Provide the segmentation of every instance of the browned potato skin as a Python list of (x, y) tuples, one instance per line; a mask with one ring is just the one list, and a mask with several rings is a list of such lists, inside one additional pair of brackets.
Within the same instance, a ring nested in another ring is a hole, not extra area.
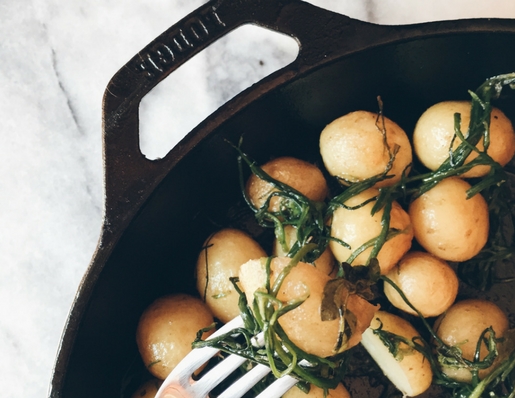
[[(329, 247), (327, 247), (325, 251), (320, 255), (320, 257), (313, 262), (313, 265), (322, 272), (327, 275), (335, 276), (338, 270), (337, 265), (336, 267), (335, 259)], [(286, 242), (289, 248), (297, 241), (296, 232), (296, 228), (290, 225), (284, 227), (285, 232)], [(288, 252), (285, 252), (282, 247), (277, 238), (276, 238), (274, 242), (273, 249), (273, 255), (279, 257), (286, 256)]]
[[(336, 259), (341, 262), (346, 262), (352, 252), (368, 241), (378, 236), (381, 231), (381, 220), (384, 210), (378, 212), (372, 216), (371, 211), (375, 202), (371, 202), (357, 209), (350, 210), (340, 207), (333, 214), (331, 229), (331, 235), (345, 242), (351, 246), (350, 250), (335, 241), (331, 241), (329, 245)], [(385, 242), (377, 256), (382, 274), (387, 274), (410, 248), (413, 236), (410, 218), (397, 202), (392, 203), (390, 226), (404, 232)], [(344, 203), (348, 206), (354, 207), (379, 194), (378, 189), (372, 188), (354, 196)], [(368, 248), (353, 261), (352, 265), (361, 265), (365, 264), (373, 248)]]
[[(482, 332), (487, 328), (491, 326), (496, 334), (496, 338), (502, 337), (509, 327), (509, 322), (503, 311), (494, 303), (486, 300), (476, 299), (470, 299), (457, 302), (447, 312), (443, 314), (436, 320), (434, 328), (437, 335), (441, 338), (443, 342), (451, 346), (459, 346), (465, 359), (472, 360), (475, 354), (476, 346)], [(443, 368), (444, 373), (453, 378), (460, 381), (467, 382), (471, 382), (471, 375), (469, 371), (464, 369)], [(480, 350), (480, 360), (484, 359), (488, 352), (486, 345), (482, 342)], [(479, 373), (480, 379), (484, 377), (491, 371), (495, 364), (491, 367), (480, 371)]]
[(469, 183), (457, 177), (451, 177), (443, 180), (430, 190), (413, 201), (409, 207), (409, 213), (413, 227), (415, 238), (427, 251), (440, 258), (449, 261), (465, 261), (475, 256), (483, 247), (487, 241), (489, 226), (488, 205), (480, 193), (469, 199), (466, 198), (466, 191), (471, 187)]
[[(261, 167), (266, 173), (274, 179), (283, 183), (295, 189), (313, 201), (323, 201), (326, 197), (328, 193), (328, 189), (326, 181), (321, 171), (314, 165), (306, 161), (291, 157), (280, 157), (268, 162)], [(271, 184), (253, 175), (251, 175), (246, 184), (246, 192), (251, 202), (258, 208), (262, 207), (265, 202), (271, 193), (276, 190)], [(270, 211), (278, 211), (280, 208), (280, 198), (274, 196), (270, 203)]]
[[(174, 294), (157, 299), (144, 311), (139, 321), (136, 334), (137, 345), (143, 361), (152, 375), (163, 381), (168, 375), (192, 348), (191, 345), (200, 329), (210, 326), (213, 322), (213, 316), (204, 303), (198, 298), (184, 294)], [(203, 333), (203, 338), (208, 337), (211, 333)]]
[[(342, 179), (342, 183), (351, 183), (361, 181), (384, 172), (390, 160), (390, 157), (384, 143), (381, 120), (377, 121), (378, 115), (367, 111), (356, 111), (345, 115), (333, 121), (324, 128), (320, 137), (320, 151), (326, 168), (330, 174)], [(399, 149), (392, 167), (388, 175), (393, 177), (377, 183), (375, 187), (382, 187), (391, 185), (400, 180), (404, 170), (408, 171), (412, 160), (412, 151), (411, 144), (404, 130), (393, 121), (385, 117), (384, 120), (386, 132), (386, 139), (391, 152), (397, 144)]]
[[(309, 264), (299, 262), (285, 278), (277, 295), (278, 299), (284, 302), (310, 295), (300, 306), (278, 318), (279, 323), (293, 343), (308, 353), (322, 357), (332, 356), (336, 353), (334, 349), (338, 338), (339, 320), (321, 321), (321, 304), (325, 285), (331, 278)], [(377, 308), (362, 298), (356, 295), (350, 295), (346, 306), (358, 317), (357, 331), (352, 335), (348, 342), (348, 348), (357, 345), (361, 339), (361, 334), (368, 326)], [(261, 261), (250, 261), (242, 266), (240, 272), (240, 280), (251, 304), (254, 292), (265, 285), (266, 277)], [(291, 259), (284, 257), (277, 257), (271, 261), (271, 283), (273, 284), (282, 270), (290, 263)]]
[[(449, 157), (449, 150), (454, 134), (454, 113), (461, 113), (461, 131), (466, 136), (470, 120), (471, 101), (445, 101), (432, 106), (423, 113), (416, 125), (413, 136), (413, 142), (415, 153), (422, 163), (431, 170), (435, 170)], [(490, 125), (490, 143), (487, 152), (493, 159), (503, 166), (508, 163), (515, 153), (515, 134), (512, 124), (502, 111), (494, 107), (491, 112)], [(465, 173), (460, 177), (479, 177), (484, 176), (489, 172), (490, 166), (482, 165), (473, 168)], [(467, 163), (477, 157), (477, 152), (472, 152), (467, 159)], [(483, 139), (477, 143), (477, 149), (484, 150)], [(453, 148), (457, 148), (462, 141), (458, 138), (454, 141)]]
[[(386, 276), (394, 282), (402, 291), (410, 303), (425, 317), (435, 317), (447, 310), (454, 302), (458, 292), (459, 282), (455, 271), (444, 261), (428, 253), (422, 252), (409, 252), (399, 262)], [(389, 283), (384, 283), (384, 292), (389, 301), (396, 307), (413, 315), (418, 315), (402, 298), (399, 294)]]
[[(402, 360), (397, 361), (400, 367), (408, 379), (413, 392), (410, 396), (416, 396), (427, 390), (431, 384), (433, 375), (430, 363), (423, 354), (415, 350), (410, 350), (404, 343), (400, 343), (399, 347), (403, 350), (409, 350), (409, 354), (403, 355)], [(418, 331), (407, 321), (400, 317), (384, 311), (378, 311), (371, 322), (370, 329), (377, 329), (381, 327), (384, 330), (411, 340), (415, 337), (420, 335)]]
[[(324, 398), (324, 390), (316, 386), (312, 385), (308, 394), (304, 393), (303, 391), (296, 387), (294, 387), (281, 397), (286, 398)], [(328, 390), (327, 398), (351, 398), (351, 397), (347, 389), (340, 383), (335, 389)]]
[(132, 394), (131, 398), (155, 398), (155, 397), (160, 386), (162, 384), (162, 380), (155, 379), (151, 379), (144, 383)]
[(223, 229), (210, 236), (205, 242), (202, 250), (199, 255), (196, 268), (197, 290), (215, 317), (226, 323), (240, 314), (238, 304), (239, 296), (229, 278), (238, 276), (240, 266), (249, 260), (265, 257), (266, 253), (257, 242), (244, 232), (236, 229)]

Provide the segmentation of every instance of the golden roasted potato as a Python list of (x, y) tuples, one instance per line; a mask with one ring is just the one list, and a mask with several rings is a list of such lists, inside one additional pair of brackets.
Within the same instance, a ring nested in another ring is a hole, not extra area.
[[(456, 346), (461, 349), (463, 358), (473, 360), (477, 345), (481, 335), (486, 328), (491, 327), (495, 332), (497, 338), (501, 338), (508, 329), (509, 323), (507, 317), (501, 309), (494, 303), (486, 300), (478, 299), (469, 299), (458, 302), (452, 306), (436, 320), (434, 328), (437, 335), (443, 342), (450, 346)], [(471, 375), (470, 371), (464, 368), (442, 367), (443, 372), (453, 379), (464, 382), (471, 382)], [(482, 341), (480, 351), (480, 360), (484, 359), (488, 352), (486, 345)], [(480, 378), (485, 377), (492, 369), (492, 367), (479, 371)]]
[(266, 253), (257, 242), (244, 232), (236, 229), (223, 229), (211, 235), (206, 241), (198, 257), (196, 269), (197, 290), (216, 318), (226, 323), (240, 314), (238, 304), (239, 296), (229, 278), (238, 276), (240, 266), (249, 260), (265, 257)]
[[(168, 375), (192, 348), (191, 344), (195, 339), (198, 331), (209, 326), (214, 322), (212, 314), (204, 303), (198, 298), (184, 294), (174, 294), (157, 299), (145, 310), (141, 316), (137, 327), (136, 340), (143, 362), (152, 375), (163, 381)], [(204, 339), (212, 333), (204, 333)]]
[[(295, 189), (311, 200), (316, 201), (323, 201), (326, 197), (328, 193), (328, 189), (326, 181), (321, 171), (314, 165), (306, 161), (291, 157), (281, 157), (272, 160), (261, 166), (262, 170), (274, 179), (283, 183)], [(253, 175), (251, 175), (246, 184), (246, 192), (251, 202), (258, 208), (262, 207), (272, 192), (277, 191), (271, 184)], [(279, 211), (281, 199), (278, 197), (273, 197), (270, 203), (270, 211)]]
[[(333, 121), (325, 127), (321, 133), (319, 145), (324, 164), (330, 174), (341, 179), (342, 183), (348, 184), (361, 181), (371, 177), (384, 173), (390, 161), (390, 155), (384, 139), (382, 120), (377, 114), (366, 111), (356, 111), (345, 115)], [(412, 162), (412, 151), (411, 144), (404, 130), (394, 122), (384, 117), (384, 129), (386, 133), (386, 141), (392, 153), (397, 145), (399, 149), (388, 175), (392, 177), (377, 183), (375, 187), (382, 187), (391, 185), (399, 180), (406, 169), (406, 173)]]
[(393, 384), (407, 397), (412, 397), (421, 394), (428, 389), (431, 384), (433, 375), (430, 363), (422, 354), (403, 343), (399, 343), (400, 353), (395, 358), (380, 338), (373, 330), (381, 328), (385, 331), (404, 337), (410, 340), (420, 335), (410, 323), (402, 318), (384, 311), (378, 311), (374, 317), (370, 326), (363, 334), (362, 344), (378, 365)]
[[(336, 259), (341, 262), (346, 262), (353, 252), (368, 241), (377, 237), (382, 230), (381, 221), (384, 211), (383, 209), (372, 216), (371, 211), (375, 201), (370, 202), (358, 208), (353, 208), (380, 194), (377, 189), (371, 188), (349, 199), (343, 204), (354, 209), (339, 207), (333, 214), (331, 226), (331, 236), (339, 239), (350, 245), (351, 249), (347, 248), (335, 241), (331, 241), (329, 245)], [(410, 218), (397, 202), (394, 202), (391, 211), (390, 228), (395, 228), (402, 232), (385, 243), (377, 255), (382, 274), (386, 274), (410, 248), (413, 236)], [(371, 246), (357, 256), (351, 265), (362, 265), (366, 263), (372, 250)]]
[[(455, 271), (444, 261), (428, 253), (422, 252), (410, 252), (405, 255), (394, 268), (392, 268), (386, 276), (399, 287), (411, 304), (425, 317), (432, 317), (440, 315), (454, 303), (458, 292), (459, 282)], [(399, 293), (388, 283), (384, 283), (384, 292), (389, 301), (396, 307), (410, 314), (417, 315), (402, 298)]]
[[(336, 354), (335, 348), (337, 345), (339, 329), (339, 319), (328, 321), (321, 321), (321, 305), (325, 286), (331, 277), (321, 272), (310, 264), (299, 262), (289, 273), (284, 280), (276, 297), (283, 302), (307, 297), (303, 303), (294, 309), (279, 317), (279, 323), (292, 342), (308, 353), (322, 357), (326, 357)], [(242, 265), (240, 269), (240, 279), (249, 303), (253, 303), (255, 291), (263, 291), (266, 282), (265, 259), (260, 260), (252, 260)], [(361, 334), (369, 325), (372, 317), (376, 311), (376, 307), (357, 295), (353, 294), (348, 297), (347, 307), (357, 318), (356, 329), (348, 341), (345, 350), (358, 344), (361, 338)], [(291, 259), (286, 257), (275, 257), (271, 263), (271, 283), (273, 284), (283, 269), (290, 263)]]
[(417, 198), (409, 205), (409, 211), (415, 238), (425, 250), (442, 259), (449, 261), (464, 261), (476, 256), (487, 242), (489, 226), (488, 206), (484, 198), (479, 193), (467, 200), (466, 191), (471, 187), (468, 182), (456, 177), (451, 177), (443, 180), (430, 190)]
[[(470, 119), (471, 101), (444, 101), (436, 104), (427, 109), (418, 120), (413, 135), (413, 144), (415, 152), (420, 161), (428, 168), (434, 171), (449, 157), (449, 151), (454, 134), (454, 114), (458, 112), (461, 116), (461, 131), (466, 138)], [(494, 107), (491, 112), (490, 123), (490, 144), (487, 151), (488, 155), (504, 167), (515, 154), (515, 133), (512, 124), (502, 111)], [(465, 173), (461, 177), (479, 177), (484, 176), (489, 172), (490, 166), (476, 166)], [(455, 138), (453, 145), (453, 149), (457, 148), (461, 142), (460, 138)], [(477, 157), (477, 153), (471, 152), (466, 162), (470, 161)], [(483, 139), (477, 143), (477, 149), (484, 150)]]

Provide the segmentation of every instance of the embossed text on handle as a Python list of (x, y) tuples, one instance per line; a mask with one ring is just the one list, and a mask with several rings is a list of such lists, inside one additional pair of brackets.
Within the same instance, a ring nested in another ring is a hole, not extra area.
[(191, 52), (225, 26), (225, 24), (213, 8), (209, 8), (198, 16), (195, 16), (183, 23), (183, 25), (167, 33), (163, 40), (154, 43), (150, 49), (140, 52), (134, 60), (133, 70), (139, 73), (143, 73), (147, 79), (152, 80), (159, 78), (164, 73), (176, 62), (182, 57), (186, 57)]

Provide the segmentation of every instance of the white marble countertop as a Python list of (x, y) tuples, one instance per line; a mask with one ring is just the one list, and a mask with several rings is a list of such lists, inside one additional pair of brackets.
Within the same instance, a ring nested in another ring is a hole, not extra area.
[[(3, 397), (46, 397), (56, 353), (65, 321), (78, 286), (94, 251), (102, 224), (103, 188), (101, 125), (101, 101), (105, 87), (113, 74), (152, 39), (205, 1), (201, 0), (108, 1), (92, 0), (3, 0), (0, 4), (0, 257), (0, 381)], [(149, 157), (161, 157), (187, 132), (226, 100), (293, 57), (295, 52), (289, 40), (280, 39), (275, 50), (259, 50), (248, 41), (261, 39), (251, 28), (218, 44), (218, 51), (203, 53), (190, 63), (174, 81), (176, 95), (167, 99), (179, 113), (169, 116), (162, 98), (168, 94), (165, 83), (142, 103), (142, 150)], [(363, 20), (383, 24), (403, 24), (436, 20), (482, 17), (515, 18), (515, 2), (506, 0), (432, 0), (312, 0), (311, 3)], [(163, 132), (163, 117), (172, 118), (173, 131)], [(243, 60), (250, 65), (232, 69), (224, 64)], [(266, 61), (258, 68), (259, 60)]]

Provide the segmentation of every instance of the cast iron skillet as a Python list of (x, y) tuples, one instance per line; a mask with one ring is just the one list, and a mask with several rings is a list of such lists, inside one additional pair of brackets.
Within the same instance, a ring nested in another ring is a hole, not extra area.
[[(262, 232), (253, 227), (240, 209), (241, 197), (239, 190), (235, 153), (225, 141), (237, 142), (243, 133), (243, 149), (259, 162), (281, 155), (291, 155), (318, 162), (318, 136), (324, 125), (348, 111), (359, 109), (377, 110), (376, 96), (380, 95), (385, 105), (385, 113), (409, 132), (420, 114), (428, 106), (440, 100), (467, 98), (467, 90), (476, 88), (487, 77), (515, 70), (515, 20), (465, 20), (404, 26), (377, 26), (323, 10), (298, 0), (218, 0), (207, 3), (166, 31), (130, 60), (110, 81), (104, 99), (105, 221), (96, 253), (80, 286), (66, 325), (56, 362), (49, 394), (51, 398), (114, 397), (126, 396), (142, 374), (135, 341), (135, 330), (139, 316), (147, 305), (157, 297), (172, 292), (194, 292), (193, 265), (203, 240), (213, 231), (225, 225), (248, 229), (259, 240)], [(300, 44), (300, 54), (293, 63), (244, 92), (206, 119), (161, 160), (149, 161), (141, 154), (138, 144), (138, 107), (142, 97), (169, 74), (194, 55), (232, 29), (249, 22), (293, 36)], [(515, 121), (514, 101), (496, 103)], [(504, 299), (504, 309), (511, 310), (511, 300), (502, 290), (495, 298)]]

